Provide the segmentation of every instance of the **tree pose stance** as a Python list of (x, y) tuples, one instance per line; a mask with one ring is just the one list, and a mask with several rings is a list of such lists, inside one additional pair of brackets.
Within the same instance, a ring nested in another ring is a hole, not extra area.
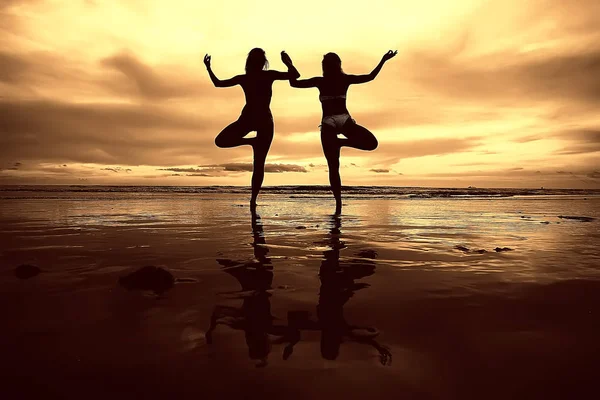
[[(328, 164), (330, 185), (336, 202), (336, 214), (340, 214), (342, 206), (341, 197), (341, 180), (339, 171), (340, 161), (340, 148), (345, 146), (368, 151), (376, 149), (378, 145), (377, 139), (370, 131), (356, 123), (351, 117), (346, 106), (346, 95), (350, 85), (364, 83), (371, 81), (378, 75), (385, 62), (395, 56), (398, 52), (389, 50), (382, 58), (380, 62), (371, 73), (364, 75), (351, 75), (343, 72), (340, 57), (334, 53), (325, 54), (322, 62), (323, 76), (300, 80), (296, 78), (290, 79), (290, 86), (298, 88), (308, 88), (315, 87), (319, 89), (323, 112), (321, 128), (321, 138), (323, 150)], [(346, 138), (341, 140), (336, 136), (341, 132)]]
[[(268, 70), (268, 62), (264, 50), (255, 47), (249, 52), (245, 66), (246, 74), (236, 76), (230, 79), (221, 80), (216, 77), (211, 68), (211, 56), (207, 54), (204, 59), (209, 75), (215, 87), (231, 87), (239, 84), (244, 91), (246, 103), (238, 120), (230, 124), (217, 135), (215, 143), (218, 147), (225, 148), (234, 147), (242, 145), (252, 145), (254, 154), (253, 165), (251, 207), (255, 210), (257, 198), (264, 178), (266, 157), (274, 135), (274, 125), (270, 107), (270, 103), (272, 95), (272, 85), (275, 80), (284, 80), (295, 79), (300, 76), (288, 55), (282, 50), (281, 57), (283, 62), (288, 68), (288, 72)], [(256, 138), (244, 138), (248, 133), (256, 130), (257, 134)]]

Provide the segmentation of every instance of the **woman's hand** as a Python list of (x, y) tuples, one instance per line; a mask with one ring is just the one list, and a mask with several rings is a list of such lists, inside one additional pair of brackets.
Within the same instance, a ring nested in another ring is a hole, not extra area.
[(384, 62), (392, 58), (397, 55), (398, 51), (397, 50), (395, 51), (389, 50), (387, 53), (386, 52), (382, 58), (382, 62), (383, 60)]
[(210, 68), (211, 64), (210, 66), (211, 60), (211, 56), (207, 54), (204, 57), (204, 63), (207, 68)]
[(285, 65), (289, 67), (289, 66), (293, 65), (292, 61), (288, 54), (284, 51), (281, 52), (281, 57), (282, 61)]

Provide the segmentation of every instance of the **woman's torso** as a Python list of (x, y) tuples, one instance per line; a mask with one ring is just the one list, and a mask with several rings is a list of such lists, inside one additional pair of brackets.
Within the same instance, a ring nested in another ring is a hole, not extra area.
[(242, 112), (242, 113), (263, 114), (270, 114), (270, 103), (272, 95), (272, 85), (274, 80), (269, 71), (259, 71), (261, 72), (247, 74), (243, 75), (241, 85), (245, 95), (246, 103)]
[(349, 114), (346, 105), (346, 97), (349, 84), (344, 74), (336, 77), (324, 77), (322, 78), (318, 87), (320, 94), (319, 98), (322, 104), (323, 117), (342, 114)]

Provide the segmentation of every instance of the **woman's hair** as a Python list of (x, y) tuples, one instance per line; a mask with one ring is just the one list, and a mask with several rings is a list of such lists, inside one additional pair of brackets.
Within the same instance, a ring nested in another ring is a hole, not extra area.
[(245, 67), (245, 72), (256, 72), (268, 69), (269, 66), (267, 58), (264, 50), (260, 48), (253, 48), (248, 54)]
[(323, 75), (324, 77), (329, 76), (341, 75), (344, 74), (341, 65), (341, 58), (335, 53), (331, 52), (324, 55), (322, 63)]

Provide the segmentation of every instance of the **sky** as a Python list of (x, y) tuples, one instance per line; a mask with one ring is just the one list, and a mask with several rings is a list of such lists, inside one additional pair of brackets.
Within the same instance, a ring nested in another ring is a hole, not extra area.
[[(399, 51), (374, 81), (349, 88), (347, 103), (352, 117), (375, 134), (380, 146), (373, 152), (342, 148), (341, 174), (344, 185), (464, 187), (600, 188), (600, 2), (596, 0), (435, 0), (305, 1), (293, 4), (279, 1), (109, 0), (0, 0), (0, 184), (200, 185), (250, 185), (252, 154), (249, 146), (221, 150), (214, 145), (215, 136), (238, 117), (245, 101), (241, 87), (214, 88), (201, 59), (210, 53), (215, 74), (222, 79), (243, 73), (247, 52), (256, 46), (265, 49), (272, 70), (286, 71), (278, 53), (285, 49), (304, 78), (321, 75), (321, 59), (330, 50), (340, 55), (345, 72), (355, 74), (368, 74), (390, 48)], [(321, 112), (317, 89), (294, 89), (285, 81), (274, 82), (271, 107), (275, 123), (275, 137), (268, 156), (264, 185), (328, 185), (327, 168), (320, 144), (319, 127)]]

